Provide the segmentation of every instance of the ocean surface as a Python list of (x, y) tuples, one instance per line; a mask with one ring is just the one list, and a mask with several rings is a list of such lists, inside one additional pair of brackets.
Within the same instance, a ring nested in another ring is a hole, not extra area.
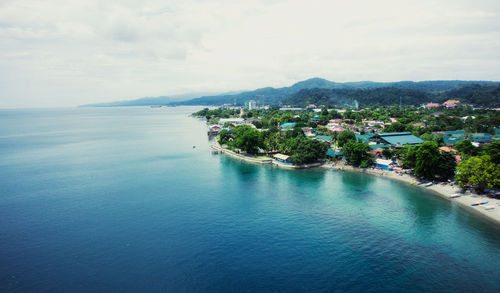
[(189, 116), (197, 107), (154, 108), (136, 107), (21, 110), (0, 110), (0, 292), (500, 292), (500, 229), (452, 204), (413, 186), (367, 175), (327, 170), (284, 170), (276, 167), (254, 165), (219, 155), (211, 154), (204, 121)]

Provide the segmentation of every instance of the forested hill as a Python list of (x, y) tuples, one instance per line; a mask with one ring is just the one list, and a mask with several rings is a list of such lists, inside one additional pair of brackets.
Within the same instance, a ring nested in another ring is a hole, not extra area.
[[(403, 104), (419, 104), (430, 101), (439, 101), (446, 100), (449, 92), (453, 92), (454, 97), (471, 103), (483, 105), (490, 105), (495, 97), (495, 91), (499, 86), (499, 82), (483, 81), (425, 81), (419, 82), (405, 81), (384, 83), (367, 81), (338, 83), (319, 78), (312, 78), (295, 84), (289, 87), (277, 88), (268, 87), (242, 93), (212, 96), (206, 96), (185, 101), (170, 103), (176, 105), (218, 105), (236, 102), (239, 106), (250, 100), (255, 100), (259, 103), (270, 104), (287, 104), (301, 106), (312, 104), (319, 104), (323, 105), (351, 103), (355, 98), (362, 105), (372, 104), (377, 105), (385, 105), (399, 103), (401, 96)], [(476, 91), (481, 92), (480, 96)]]
[(86, 105), (92, 107), (138, 106), (159, 105), (213, 105), (232, 104), (236, 101), (236, 105), (243, 105), (246, 101), (255, 100), (260, 104), (283, 104), (300, 105), (317, 104), (321, 105), (334, 104), (340, 105), (346, 103), (350, 105), (355, 98), (361, 105), (373, 104), (377, 105), (398, 104), (401, 96), (403, 104), (417, 104), (429, 101), (441, 101), (452, 98), (479, 105), (499, 106), (499, 83), (490, 81), (427, 81), (415, 82), (411, 81), (389, 82), (388, 83), (367, 81), (339, 83), (320, 78), (312, 78), (292, 84), (292, 86), (279, 88), (267, 87), (251, 91), (229, 93), (218, 95), (189, 94), (169, 96), (151, 97), (132, 100)]
[(500, 107), (500, 85), (496, 84), (473, 84), (463, 86), (459, 88), (443, 92), (439, 92), (435, 93), (412, 89), (392, 87), (388, 87), (371, 89), (308, 89), (302, 90), (283, 100), (283, 103), (302, 107), (310, 104), (321, 105), (336, 105), (353, 104), (354, 99), (361, 105), (389, 105), (401, 103), (405, 105), (418, 105), (429, 102), (443, 102), (449, 99), (457, 99), (465, 103), (494, 107)]

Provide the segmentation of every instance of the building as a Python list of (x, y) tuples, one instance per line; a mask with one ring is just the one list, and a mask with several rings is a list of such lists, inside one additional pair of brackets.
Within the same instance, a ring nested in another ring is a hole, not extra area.
[(460, 101), (456, 100), (447, 100), (447, 101), (443, 103), (443, 107), (444, 106), (447, 108), (454, 108), (460, 105)]
[(314, 139), (322, 141), (329, 143), (331, 142), (332, 138), (331, 136), (322, 135), (318, 135), (313, 138)]
[(241, 125), (245, 123), (245, 120), (242, 118), (222, 118), (220, 119), (218, 124), (223, 126), (223, 125), (227, 123), (237, 125)]
[(410, 133), (412, 132), (396, 132), (392, 133), (382, 133), (374, 135), (374, 139), (376, 139), (379, 143), (392, 145), (393, 146), (401, 146), (409, 144), (409, 145), (413, 145), (423, 143), (424, 141), (418, 137), (415, 136)]
[(278, 162), (290, 164), (292, 163), (289, 161), (289, 156), (287, 155), (282, 154), (278, 153), (273, 155), (274, 159), (278, 161)]
[(392, 171), (393, 170), (394, 162), (393, 164), (392, 160), (376, 159), (375, 163), (374, 165), (375, 169), (379, 169)]
[(295, 127), (296, 123), (297, 122), (287, 122), (289, 123), (284, 123), (279, 126), (282, 128), (291, 128)]
[(257, 108), (257, 104), (255, 100), (250, 100), (245, 103), (246, 109), (250, 111), (251, 110), (255, 110)]
[(432, 108), (436, 108), (441, 106), (441, 104), (437, 103), (428, 103), (424, 105), (424, 108), (428, 109)]

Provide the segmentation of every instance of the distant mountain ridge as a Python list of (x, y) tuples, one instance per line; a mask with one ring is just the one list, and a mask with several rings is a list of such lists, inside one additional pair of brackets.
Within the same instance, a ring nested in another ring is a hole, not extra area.
[[(298, 82), (290, 86), (278, 88), (268, 87), (261, 88), (251, 91), (237, 92), (214, 95), (201, 95), (192, 94), (177, 96), (170, 96), (150, 97), (133, 100), (86, 105), (96, 107), (131, 106), (170, 105), (204, 105), (211, 106), (225, 104), (233, 104), (242, 105), (249, 100), (255, 100), (259, 103), (268, 104), (275, 104), (288, 103), (296, 105), (304, 105), (306, 100), (314, 103), (315, 99), (311, 97), (323, 94), (321, 101), (336, 104), (359, 98), (361, 104), (381, 104), (374, 100), (370, 101), (369, 97), (373, 92), (373, 98), (382, 98), (383, 104), (392, 103), (399, 103), (400, 94), (405, 97), (403, 103), (412, 104), (429, 99), (441, 99), (447, 92), (454, 93), (454, 98), (460, 98), (460, 95), (474, 96), (477, 91), (482, 92), (482, 104), (490, 99), (488, 92), (492, 88), (500, 86), (500, 82), (488, 81), (473, 81), (451, 80), (424, 81), (416, 82), (412, 81), (384, 82), (361, 81), (357, 82), (335, 82), (317, 77)], [(387, 90), (379, 90), (385, 88)], [(390, 96), (388, 99), (386, 94)]]
[[(370, 81), (348, 82), (339, 83), (320, 78), (313, 78), (298, 82), (288, 87), (276, 88), (268, 87), (262, 88), (252, 91), (247, 91), (234, 95), (228, 95), (206, 96), (185, 101), (175, 102), (176, 105), (210, 105), (233, 104), (242, 105), (246, 101), (254, 99), (259, 103), (268, 104), (278, 104), (283, 103), (295, 105), (304, 105), (303, 100), (299, 100), (292, 98), (300, 92), (303, 94), (307, 92), (311, 93), (316, 92), (316, 94), (322, 90), (332, 90), (328, 93), (332, 95), (339, 101), (353, 98), (352, 93), (357, 91), (358, 94), (364, 91), (365, 95), (371, 93), (367, 91), (384, 88), (392, 89), (375, 91), (379, 97), (386, 91), (391, 91), (393, 96), (397, 92), (394, 89), (400, 89), (401, 94), (407, 94), (411, 92), (414, 95), (419, 96), (418, 100), (431, 99), (429, 98), (438, 97), (447, 91), (456, 90), (468, 85), (498, 86), (500, 83), (491, 81), (470, 81), (452, 80), (424, 81), (416, 82), (410, 81), (388, 82), (374, 82)], [(404, 99), (409, 104), (416, 104), (415, 99)], [(391, 103), (399, 103), (399, 96), (396, 101), (391, 101)], [(330, 104), (336, 104), (335, 99), (332, 99)], [(366, 104), (367, 99), (363, 99), (363, 104)], [(316, 99), (308, 99), (312, 102)], [(390, 102), (386, 100), (383, 104)]]

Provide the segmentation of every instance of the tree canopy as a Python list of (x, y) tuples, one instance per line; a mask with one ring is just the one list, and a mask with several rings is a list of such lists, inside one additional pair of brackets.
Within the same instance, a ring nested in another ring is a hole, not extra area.
[(457, 173), (455, 177), (456, 180), (462, 188), (470, 186), (476, 188), (480, 192), (484, 192), (484, 188), (500, 187), (500, 169), (498, 165), (492, 162), (491, 157), (487, 155), (472, 157), (460, 163), (457, 168)]

